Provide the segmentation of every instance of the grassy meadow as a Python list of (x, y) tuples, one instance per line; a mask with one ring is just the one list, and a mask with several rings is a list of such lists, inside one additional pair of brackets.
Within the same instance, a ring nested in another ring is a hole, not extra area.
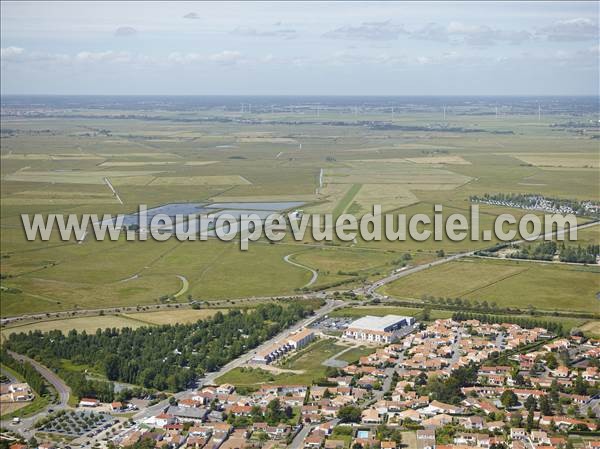
[[(189, 298), (205, 301), (294, 294), (311, 280), (310, 271), (285, 262), (285, 256), (319, 272), (313, 288), (325, 288), (345, 281), (343, 289), (358, 286), (361, 278), (376, 279), (395, 269), (404, 254), (411, 253), (411, 264), (432, 261), (438, 250), (453, 253), (490, 246), (494, 241), (391, 241), (369, 242), (357, 237), (356, 241), (315, 244), (310, 237), (299, 243), (288, 237), (276, 244), (255, 242), (246, 253), (239, 250), (239, 242), (152, 242), (97, 242), (89, 238), (82, 243), (61, 241), (55, 232), (49, 242), (25, 240), (20, 214), (131, 213), (142, 203), (152, 207), (172, 202), (277, 201), (303, 201), (305, 213), (317, 212), (365, 214), (378, 202), (385, 211), (404, 214), (432, 213), (434, 204), (444, 204), (444, 215), (469, 211), (469, 196), (487, 193), (535, 193), (564, 198), (600, 201), (598, 162), (600, 158), (597, 142), (566, 130), (549, 129), (551, 123), (571, 120), (570, 116), (550, 116), (538, 121), (526, 116), (452, 115), (447, 121), (448, 130), (419, 131), (366, 128), (360, 120), (391, 120), (377, 111), (355, 117), (356, 126), (317, 125), (301, 113), (257, 113), (254, 118), (272, 121), (263, 123), (206, 121), (188, 122), (171, 110), (154, 114), (166, 120), (123, 118), (123, 111), (106, 109), (100, 115), (91, 109), (80, 118), (3, 118), (3, 126), (17, 131), (1, 137), (0, 197), (2, 317), (79, 309), (158, 304), (188, 287), (174, 302), (187, 302)], [(407, 277), (384, 288), (385, 293), (395, 297), (417, 299), (426, 294), (484, 300), (508, 306), (534, 306), (541, 309), (587, 310), (599, 307), (598, 269), (470, 260), (450, 264)], [(426, 126), (441, 121), (438, 113), (417, 111), (394, 116), (392, 124)], [(524, 214), (528, 212), (481, 205), (481, 228), (489, 228), (500, 213)], [(190, 320), (183, 312), (170, 318), (134, 317), (157, 324)], [(597, 228), (580, 232), (586, 244), (600, 242)], [(345, 114), (323, 111), (323, 120), (352, 120)], [(484, 129), (476, 134), (452, 131), (458, 127)], [(229, 117), (235, 114), (216, 110), (210, 113)], [(117, 189), (119, 200), (109, 188), (106, 179)], [(318, 185), (323, 170), (323, 186)]]

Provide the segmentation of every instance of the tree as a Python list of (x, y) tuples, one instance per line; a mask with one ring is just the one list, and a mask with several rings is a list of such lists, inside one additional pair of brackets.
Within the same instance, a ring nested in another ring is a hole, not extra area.
[(529, 395), (526, 400), (524, 404), (524, 405), (527, 410), (535, 409), (537, 405), (535, 398), (534, 399), (533, 395)]
[(377, 439), (381, 441), (393, 441), (399, 444), (402, 442), (402, 432), (398, 429), (392, 429), (384, 424), (380, 424), (376, 430)]
[(505, 390), (502, 394), (500, 398), (500, 400), (503, 406), (507, 409), (508, 409), (515, 406), (519, 404), (519, 403), (518, 399), (515, 393), (511, 390)]
[(429, 307), (425, 307), (423, 310), (422, 317), (423, 321), (430, 321), (431, 311)]
[(261, 445), (261, 446), (267, 441), (269, 437), (268, 436), (264, 431), (259, 431), (257, 437), (258, 439)]
[(579, 371), (574, 383), (574, 390), (575, 394), (584, 395), (588, 394), (587, 393), (587, 383), (583, 380), (582, 373), (583, 372)]
[(552, 408), (549, 400), (547, 396), (545, 395), (544, 395), (540, 397), (539, 402), (540, 413), (545, 416), (549, 416), (552, 415)]
[(361, 416), (361, 409), (354, 406), (349, 405), (342, 407), (338, 410), (338, 417), (342, 423), (360, 422)]
[(266, 408), (265, 415), (265, 419), (268, 423), (272, 425), (276, 424), (281, 420), (284, 415), (282, 410), (280, 401), (277, 397), (268, 403)]
[(546, 361), (546, 366), (551, 370), (555, 370), (558, 366), (558, 362), (555, 355), (552, 353), (548, 353), (548, 354), (545, 359)]
[(534, 427), (534, 411), (530, 409), (527, 416), (526, 424), (526, 428), (527, 432), (530, 432)]

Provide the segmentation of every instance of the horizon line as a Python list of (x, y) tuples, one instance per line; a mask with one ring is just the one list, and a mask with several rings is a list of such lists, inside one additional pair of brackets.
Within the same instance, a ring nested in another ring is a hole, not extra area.
[(225, 97), (380, 97), (384, 98), (395, 97), (463, 97), (600, 97), (600, 93), (576, 94), (517, 94), (519, 93), (511, 94), (291, 94), (205, 94), (177, 94), (161, 93), (127, 94), (117, 93), (113, 94), (109, 93), (0, 93), (0, 97), (15, 96), (72, 96), (83, 97), (87, 96), (110, 97), (131, 97), (135, 96), (142, 97)]

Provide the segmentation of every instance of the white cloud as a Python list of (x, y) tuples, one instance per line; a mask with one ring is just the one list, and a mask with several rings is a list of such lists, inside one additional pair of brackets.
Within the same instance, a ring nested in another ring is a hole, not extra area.
[(524, 30), (509, 30), (495, 29), (487, 25), (481, 25), (465, 24), (461, 22), (454, 21), (445, 26), (435, 23), (430, 23), (421, 28), (410, 32), (411, 37), (417, 39), (446, 42), (453, 44), (465, 44), (473, 46), (488, 46), (500, 43), (518, 44), (532, 39), (532, 34)]
[(210, 55), (208, 58), (209, 61), (215, 62), (221, 64), (234, 64), (239, 62), (242, 60), (242, 56), (240, 52), (236, 51), (224, 50), (224, 51)]
[(95, 63), (99, 62), (108, 63), (128, 63), (133, 61), (132, 56), (127, 52), (116, 52), (112, 51), (96, 52), (83, 51), (76, 54), (75, 59), (77, 62), (88, 63)]
[(580, 41), (598, 39), (599, 33), (598, 22), (588, 18), (576, 18), (557, 21), (551, 25), (541, 28), (537, 34), (551, 41)]
[(202, 61), (207, 59), (201, 55), (197, 53), (186, 53), (174, 52), (168, 55), (167, 61), (179, 64), (187, 64)]
[(199, 20), (200, 18), (200, 16), (195, 12), (190, 12), (186, 14), (182, 17), (185, 19), (195, 20)]
[(118, 27), (115, 31), (114, 35), (117, 37), (126, 37), (133, 36), (137, 34), (137, 30), (135, 28), (128, 26), (121, 26), (123, 27)]
[(231, 34), (248, 37), (274, 37), (284, 39), (293, 39), (297, 37), (297, 33), (295, 29), (287, 28), (280, 28), (272, 30), (258, 30), (254, 28), (250, 27), (238, 27), (232, 30)]
[(358, 26), (344, 26), (333, 30), (323, 34), (323, 37), (333, 39), (360, 40), (373, 40), (377, 41), (396, 40), (402, 34), (406, 34), (406, 31), (402, 25), (395, 24), (388, 20), (389, 21), (377, 22), (364, 22)]
[(24, 49), (20, 47), (9, 46), (11, 47), (1, 48), (0, 51), (0, 58), (3, 60), (10, 60), (19, 59), (24, 53)]
[(39, 52), (36, 51), (32, 52), (20, 47), (10, 46), (11, 47), (2, 48), (0, 53), (0, 58), (3, 64), (8, 63), (65, 63), (71, 60), (70, 56), (63, 54), (59, 54)]

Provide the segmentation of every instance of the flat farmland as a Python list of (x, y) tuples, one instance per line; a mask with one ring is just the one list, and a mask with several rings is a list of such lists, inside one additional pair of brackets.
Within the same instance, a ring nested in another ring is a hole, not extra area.
[(58, 330), (65, 334), (72, 330), (76, 330), (80, 332), (84, 331), (89, 334), (95, 333), (97, 329), (116, 328), (128, 327), (134, 329), (145, 325), (145, 324), (133, 319), (120, 315), (104, 315), (106, 316), (84, 317), (80, 317), (64, 319), (40, 321), (41, 322), (3, 328), (1, 334), (3, 339), (14, 333), (27, 333), (33, 331), (37, 331), (46, 332)]
[(424, 294), (439, 297), (457, 297), (473, 300), (484, 300), (502, 307), (513, 307), (526, 308), (530, 306), (547, 310), (559, 309), (569, 311), (600, 312), (600, 303), (596, 298), (600, 268), (542, 264), (536, 263), (467, 259), (446, 264), (396, 281), (382, 288), (382, 292), (398, 298), (420, 299)]
[(598, 154), (580, 153), (549, 153), (544, 155), (532, 154), (522, 154), (512, 155), (512, 156), (529, 164), (539, 167), (555, 167), (590, 168), (600, 168), (600, 159)]
[(150, 325), (162, 325), (185, 324), (195, 323), (199, 320), (209, 318), (219, 312), (223, 313), (227, 313), (228, 309), (202, 309), (198, 310), (192, 309), (174, 309), (150, 312), (126, 313), (122, 315), (124, 318), (137, 321), (141, 323), (147, 323)]
[[(396, 268), (403, 253), (411, 253), (409, 264), (426, 263), (437, 258), (436, 251), (451, 253), (491, 246), (492, 242), (413, 241), (349, 242), (314, 243), (310, 237), (299, 243), (287, 238), (277, 244), (253, 243), (247, 252), (240, 251), (238, 242), (93, 242), (62, 242), (54, 234), (50, 242), (26, 242), (19, 215), (39, 213), (132, 213), (141, 203), (150, 207), (177, 202), (213, 202), (302, 201), (304, 212), (352, 213), (359, 216), (371, 211), (373, 204), (381, 204), (384, 210), (409, 215), (420, 213), (432, 214), (434, 204), (443, 204), (445, 215), (469, 211), (469, 196), (490, 193), (538, 193), (563, 198), (600, 200), (597, 141), (549, 127), (555, 122), (572, 120), (573, 116), (549, 116), (539, 121), (519, 114), (498, 120), (486, 114), (452, 115), (440, 130), (440, 111), (413, 111), (393, 117), (392, 125), (421, 128), (413, 130), (364, 126), (366, 122), (391, 119), (379, 110), (353, 116), (337, 111), (323, 111), (322, 117), (338, 125), (319, 124), (303, 113), (281, 112), (246, 115), (214, 109), (186, 114), (184, 119), (174, 111), (158, 111), (149, 119), (135, 118), (135, 112), (109, 108), (83, 110), (81, 118), (3, 118), (3, 126), (15, 130), (15, 134), (1, 136), (0, 196), (2, 316), (114, 306), (154, 305), (179, 292), (185, 277), (189, 289), (174, 301), (187, 302), (189, 296), (204, 301), (294, 294), (311, 280), (310, 271), (284, 262), (284, 256), (320, 272), (315, 287), (349, 281), (338, 289), (359, 287), (358, 277), (377, 278)], [(454, 263), (411, 276), (387, 287), (394, 297), (420, 298), (424, 294), (486, 300), (508, 305), (534, 304), (538, 308), (588, 310), (598, 287), (593, 269), (525, 265), (493, 266), (486, 261), (474, 260), (463, 265)], [(524, 215), (527, 211), (481, 205), (481, 228), (490, 228), (499, 213)], [(143, 314), (135, 318), (160, 323), (186, 319), (180, 310), (168, 315)], [(581, 244), (598, 243), (598, 229), (581, 231)], [(108, 177), (124, 204), (118, 201), (103, 179)], [(456, 129), (476, 127), (481, 131), (467, 134)]]

